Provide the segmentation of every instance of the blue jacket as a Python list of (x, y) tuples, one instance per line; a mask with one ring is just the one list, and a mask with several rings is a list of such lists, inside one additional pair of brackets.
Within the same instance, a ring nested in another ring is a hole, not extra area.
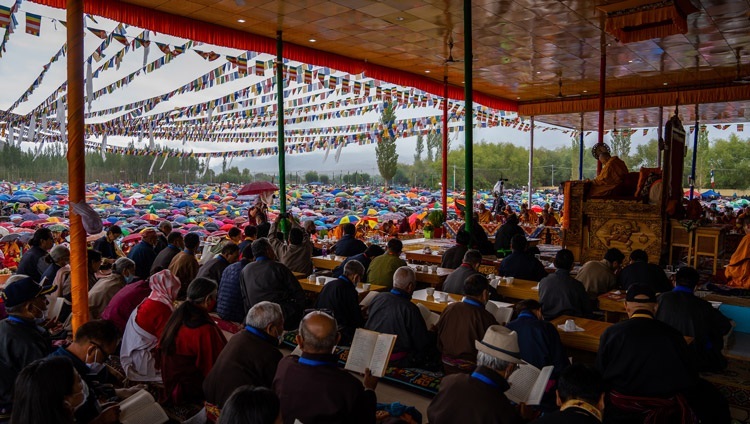
[(135, 271), (137, 276), (141, 279), (145, 280), (150, 277), (150, 270), (156, 258), (157, 254), (154, 249), (153, 246), (143, 241), (141, 241), (131, 249), (127, 257), (135, 262), (136, 269)]
[(559, 376), (562, 371), (570, 365), (561, 342), (559, 334), (553, 325), (547, 321), (539, 320), (535, 315), (525, 311), (520, 314), (518, 318), (506, 325), (510, 330), (518, 332), (518, 343), (522, 359), (540, 369), (545, 366), (554, 365), (553, 376)]
[(245, 317), (245, 310), (240, 285), (240, 276), (243, 268), (250, 262), (244, 259), (230, 265), (223, 271), (218, 290), (216, 310), (218, 314), (221, 318), (226, 320), (240, 323), (244, 323)]
[(498, 269), (499, 276), (508, 276), (524, 280), (539, 281), (548, 275), (544, 267), (538, 259), (526, 253), (517, 251), (513, 251), (510, 255), (503, 259)]
[(356, 255), (364, 252), (367, 248), (365, 243), (351, 235), (346, 234), (335, 244), (335, 254), (339, 256), (345, 256), (347, 257)]

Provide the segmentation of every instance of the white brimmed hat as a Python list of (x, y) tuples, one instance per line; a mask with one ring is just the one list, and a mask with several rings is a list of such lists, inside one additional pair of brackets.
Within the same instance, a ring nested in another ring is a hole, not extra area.
[(475, 341), (475, 347), (480, 351), (507, 362), (516, 363), (522, 363), (517, 337), (517, 333), (501, 325), (492, 325), (487, 330), (482, 340)]

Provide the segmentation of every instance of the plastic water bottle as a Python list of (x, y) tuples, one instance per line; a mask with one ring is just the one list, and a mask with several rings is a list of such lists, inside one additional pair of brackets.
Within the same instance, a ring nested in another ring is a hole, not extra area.
[(327, 244), (324, 244), (322, 248), (322, 256), (327, 256)]

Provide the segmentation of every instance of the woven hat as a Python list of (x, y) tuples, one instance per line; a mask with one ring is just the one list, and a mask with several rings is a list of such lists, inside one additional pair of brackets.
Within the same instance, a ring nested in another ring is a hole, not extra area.
[(501, 325), (492, 325), (487, 330), (481, 341), (475, 341), (475, 347), (480, 351), (507, 362), (516, 363), (522, 363), (517, 337), (517, 333)]

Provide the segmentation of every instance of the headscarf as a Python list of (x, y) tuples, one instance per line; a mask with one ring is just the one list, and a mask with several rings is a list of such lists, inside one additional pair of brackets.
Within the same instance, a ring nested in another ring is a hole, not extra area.
[(147, 299), (149, 299), (163, 303), (173, 310), (173, 302), (176, 298), (181, 285), (180, 280), (167, 269), (166, 269), (152, 275), (149, 280), (149, 286), (152, 290)]

